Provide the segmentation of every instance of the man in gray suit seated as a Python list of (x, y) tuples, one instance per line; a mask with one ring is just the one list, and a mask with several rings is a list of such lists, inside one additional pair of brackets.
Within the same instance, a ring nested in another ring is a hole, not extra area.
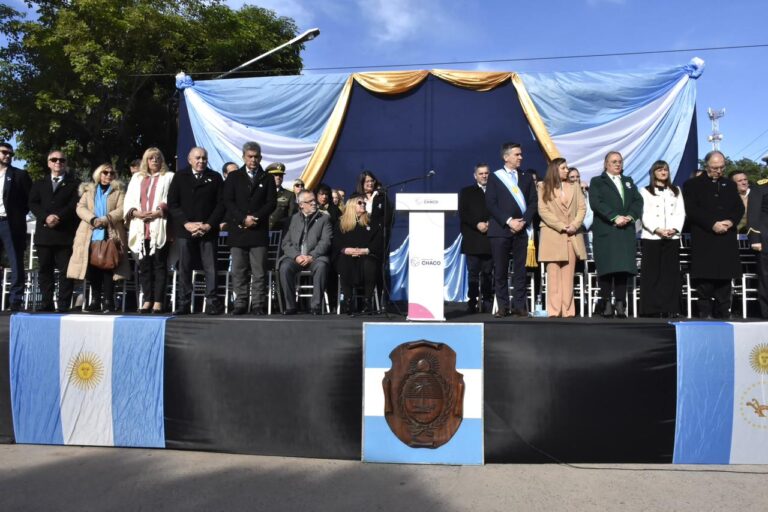
[(289, 315), (296, 315), (296, 274), (305, 270), (312, 271), (313, 293), (311, 301), (311, 314), (322, 315), (322, 299), (326, 287), (327, 275), (330, 264), (329, 254), (331, 249), (332, 229), (329, 216), (325, 215), (318, 211), (317, 203), (313, 192), (304, 189), (298, 196), (299, 212), (294, 214), (282, 242), (282, 256), (279, 261), (279, 275), (286, 308), (282, 314)]

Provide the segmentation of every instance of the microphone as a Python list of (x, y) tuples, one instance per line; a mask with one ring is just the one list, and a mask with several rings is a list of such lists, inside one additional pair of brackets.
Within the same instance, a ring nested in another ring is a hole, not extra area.
[(435, 170), (431, 170), (427, 173), (426, 177), (429, 178), (433, 177), (436, 173), (436, 171)]

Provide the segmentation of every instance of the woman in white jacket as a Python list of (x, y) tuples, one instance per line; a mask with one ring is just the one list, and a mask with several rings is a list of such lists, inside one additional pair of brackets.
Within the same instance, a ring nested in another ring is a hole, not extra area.
[(681, 314), (681, 285), (679, 251), (679, 240), (685, 217), (685, 211), (681, 189), (672, 184), (668, 164), (660, 159), (652, 165), (650, 172), (650, 182), (648, 186), (640, 190), (644, 203), (642, 221), (641, 250), (642, 248), (640, 299), (640, 313), (645, 316), (676, 317)]
[(135, 254), (138, 261), (139, 284), (143, 295), (143, 301), (139, 309), (140, 313), (162, 313), (165, 309), (165, 295), (167, 279), (167, 260), (169, 243), (167, 243), (167, 195), (174, 173), (169, 171), (162, 153), (158, 148), (153, 147), (146, 150), (141, 160), (140, 169), (132, 178), (129, 184), (124, 202), (125, 220), (129, 224), (128, 243), (129, 249)]

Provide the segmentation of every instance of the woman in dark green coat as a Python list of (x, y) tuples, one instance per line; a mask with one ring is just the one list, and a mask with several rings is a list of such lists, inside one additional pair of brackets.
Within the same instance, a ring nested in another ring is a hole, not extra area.
[[(615, 317), (626, 318), (626, 298), (628, 277), (637, 273), (635, 221), (642, 216), (643, 200), (636, 186), (630, 177), (622, 175), (623, 167), (623, 158), (619, 152), (609, 152), (604, 159), (604, 172), (591, 180), (589, 199), (594, 215), (592, 227), (593, 237), (593, 253), (597, 271), (600, 290), (600, 301), (597, 310), (603, 317)], [(611, 302), (612, 290), (615, 298), (615, 309)]]

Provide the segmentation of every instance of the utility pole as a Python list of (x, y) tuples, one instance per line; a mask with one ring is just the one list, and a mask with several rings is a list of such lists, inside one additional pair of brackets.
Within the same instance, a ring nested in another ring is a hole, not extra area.
[(712, 124), (712, 133), (707, 137), (708, 142), (712, 143), (712, 150), (719, 150), (720, 141), (723, 139), (723, 135), (719, 130), (719, 119), (724, 117), (726, 111), (725, 108), (716, 111), (710, 107), (707, 111), (710, 120)]

